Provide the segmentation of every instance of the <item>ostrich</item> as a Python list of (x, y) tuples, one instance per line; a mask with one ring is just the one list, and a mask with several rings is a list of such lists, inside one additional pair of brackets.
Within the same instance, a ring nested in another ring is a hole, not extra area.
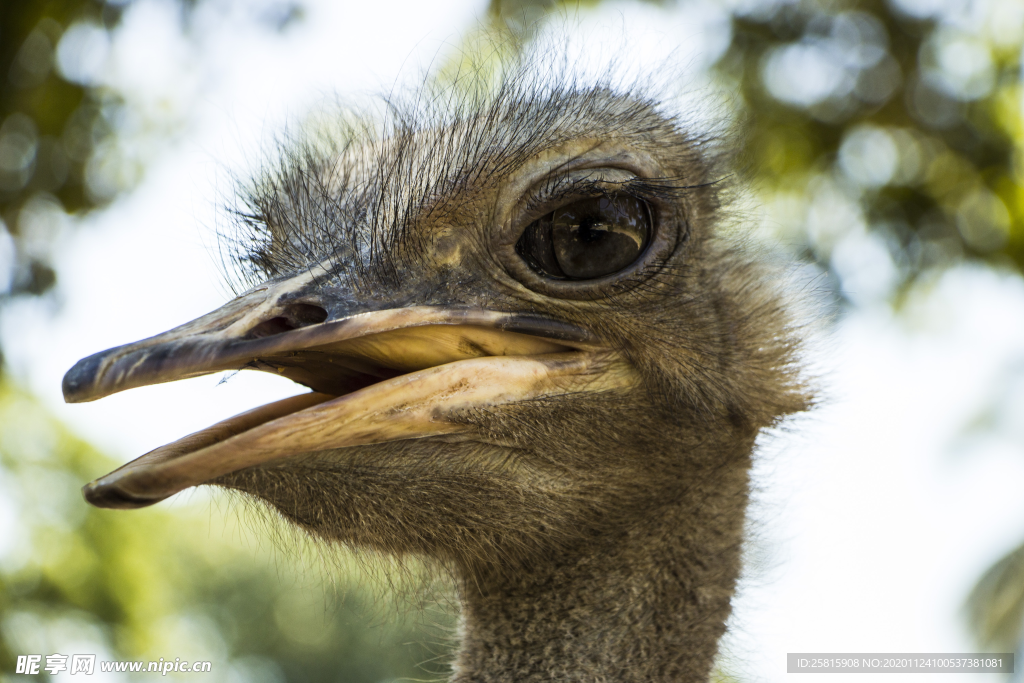
[(509, 69), (489, 97), (433, 93), (391, 110), (385, 134), (355, 125), (333, 131), (330, 141), (285, 148), (281, 162), (249, 185), (236, 211), (233, 258), (250, 288), (219, 309), (165, 333), (81, 359), (63, 378), (67, 402), (89, 401), (129, 388), (243, 368), (281, 374), (313, 391), (248, 411), (153, 451), (83, 487), (86, 499), (95, 506), (127, 509), (151, 505), (191, 486), (210, 484), (241, 492), (318, 539), (398, 556), (415, 555), (439, 563), (455, 575), (462, 619), (452, 681), (707, 681), (738, 577), (752, 453), (758, 432), (809, 406), (810, 396), (799, 366), (799, 341), (772, 269), (724, 222), (726, 160), (716, 139), (695, 134), (663, 110), (656, 99), (626, 88), (585, 85), (571, 78), (547, 82), (523, 67)]

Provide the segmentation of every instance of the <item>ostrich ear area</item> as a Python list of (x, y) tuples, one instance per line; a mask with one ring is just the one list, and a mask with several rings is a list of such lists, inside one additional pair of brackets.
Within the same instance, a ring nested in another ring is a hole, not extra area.
[(358, 325), (350, 319), (311, 325), (265, 338), (224, 336), (222, 326), (191, 323), (154, 338), (82, 359), (65, 377), (65, 394), (68, 401), (91, 400), (123, 389), (242, 367), (278, 373), (312, 387), (314, 391), (258, 407), (149, 452), (82, 488), (87, 501), (101, 508), (136, 508), (151, 505), (182, 490), (246, 468), (292, 456), (347, 447), (432, 436), (473, 439), (473, 426), (455, 418), (469, 410), (570, 393), (616, 390), (633, 385), (633, 374), (623, 360), (591, 341), (567, 340), (564, 327), (534, 320), (528, 333), (508, 331), (510, 316), (489, 312), (443, 311), (394, 309), (359, 315)]

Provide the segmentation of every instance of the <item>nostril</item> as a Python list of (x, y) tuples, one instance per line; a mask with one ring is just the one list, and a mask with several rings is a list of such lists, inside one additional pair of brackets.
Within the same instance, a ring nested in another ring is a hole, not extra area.
[(256, 339), (276, 335), (296, 328), (284, 317), (275, 317), (260, 323), (254, 327), (247, 333), (246, 338), (251, 339)]
[(324, 322), (328, 316), (328, 312), (322, 307), (310, 304), (299, 303), (289, 305), (286, 309), (285, 317), (294, 323), (295, 327), (301, 327), (313, 324), (318, 324)]
[(254, 339), (272, 336), (299, 328), (324, 322), (328, 316), (327, 311), (321, 307), (309, 304), (297, 303), (286, 306), (282, 315), (263, 321), (251, 329), (245, 337), (249, 339)]

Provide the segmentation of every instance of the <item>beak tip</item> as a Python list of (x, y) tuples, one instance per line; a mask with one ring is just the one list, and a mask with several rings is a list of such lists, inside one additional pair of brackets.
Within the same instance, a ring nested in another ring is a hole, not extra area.
[(95, 507), (110, 509), (136, 509), (146, 507), (161, 501), (163, 497), (151, 499), (136, 497), (124, 491), (115, 484), (104, 482), (105, 477), (89, 483), (82, 487), (83, 496), (87, 503)]
[(104, 354), (95, 354), (78, 361), (65, 375), (62, 382), (62, 392), (66, 403), (75, 403), (84, 402), (90, 399), (89, 392), (95, 380)]

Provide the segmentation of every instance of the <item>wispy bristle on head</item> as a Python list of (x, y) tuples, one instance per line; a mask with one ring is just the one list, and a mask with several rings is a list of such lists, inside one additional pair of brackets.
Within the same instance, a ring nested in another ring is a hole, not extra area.
[(719, 129), (696, 132), (659, 95), (666, 86), (652, 75), (641, 75), (614, 58), (605, 58), (603, 70), (562, 46), (547, 43), (525, 46), (508, 37), (493, 40), (493, 49), (475, 60), (466, 56), (415, 88), (387, 94), (362, 111), (337, 106), (300, 131), (280, 137), (271, 161), (249, 182), (242, 183), (230, 208), (231, 224), (219, 234), (223, 260), (234, 290), (241, 291), (273, 278), (307, 270), (327, 282), (343, 275), (347, 286), (357, 290), (396, 279), (396, 262), (404, 249), (417, 249), (416, 236), (407, 229), (432, 203), (474, 186), (498, 183), (544, 149), (575, 139), (588, 130), (629, 130), (639, 146), (660, 144), (668, 127), (688, 142), (704, 171), (701, 178), (651, 179), (659, 192), (688, 192), (701, 183), (717, 183), (716, 194), (724, 190)]

